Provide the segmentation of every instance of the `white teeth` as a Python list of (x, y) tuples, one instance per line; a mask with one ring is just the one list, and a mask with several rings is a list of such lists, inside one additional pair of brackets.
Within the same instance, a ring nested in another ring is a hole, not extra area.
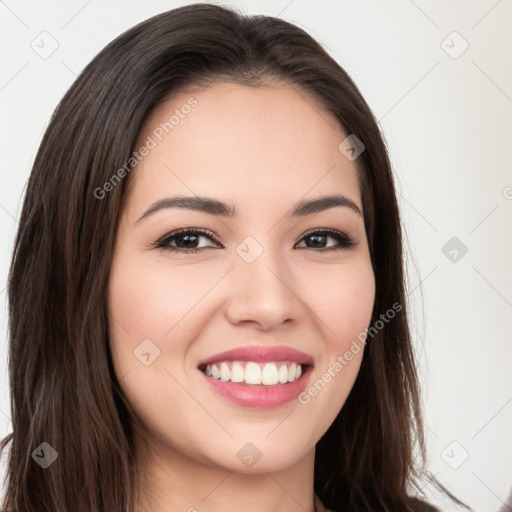
[(248, 384), (261, 384), (261, 369), (258, 364), (252, 362), (248, 362), (246, 366), (245, 371), (245, 382)]
[(243, 382), (245, 379), (245, 371), (241, 364), (239, 363), (234, 363), (231, 370), (231, 381), (237, 383)]
[(267, 363), (264, 367), (262, 373), (262, 384), (267, 385), (274, 385), (278, 383), (278, 371), (277, 366), (273, 363)]
[(225, 381), (226, 381), (230, 380), (231, 374), (230, 370), (227, 364), (225, 363), (221, 363), (220, 368), (220, 380)]
[(288, 370), (286, 365), (284, 364), (280, 366), (278, 375), (278, 379), (280, 383), (286, 383), (288, 380)]
[(205, 370), (206, 375), (215, 379), (225, 382), (230, 381), (236, 383), (244, 383), (254, 385), (263, 385), (270, 386), (278, 384), (290, 383), (300, 378), (302, 374), (302, 369), (301, 365), (294, 362), (281, 362), (277, 363), (273, 362), (262, 363), (250, 362), (238, 362), (225, 361), (214, 364), (207, 364)]
[(289, 369), (288, 370), (288, 382), (292, 382), (295, 380), (296, 376), (296, 363), (292, 363)]

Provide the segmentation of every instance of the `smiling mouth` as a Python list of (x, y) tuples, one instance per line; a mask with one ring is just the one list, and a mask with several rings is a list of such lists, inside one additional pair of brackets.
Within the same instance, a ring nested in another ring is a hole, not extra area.
[(290, 384), (298, 380), (302, 375), (308, 371), (311, 365), (303, 364), (290, 360), (285, 360), (281, 361), (264, 362), (244, 361), (222, 361), (200, 365), (199, 368), (207, 377), (225, 382), (230, 382), (250, 386), (276, 386)]

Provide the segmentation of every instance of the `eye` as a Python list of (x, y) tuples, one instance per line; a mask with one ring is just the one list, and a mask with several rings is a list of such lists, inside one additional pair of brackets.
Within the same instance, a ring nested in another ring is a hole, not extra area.
[[(194, 229), (188, 228), (184, 228), (165, 235), (152, 246), (155, 248), (160, 248), (189, 253), (195, 253), (205, 248), (197, 245), (200, 238), (208, 238), (215, 241), (217, 243), (213, 234), (209, 231), (195, 228)], [(172, 244), (176, 242), (176, 246)], [(207, 248), (212, 246), (207, 246)]]
[(301, 240), (308, 240), (313, 241), (313, 247), (306, 247), (306, 249), (314, 249), (325, 244), (329, 238), (336, 240), (339, 244), (327, 248), (321, 249), (321, 252), (336, 250), (344, 250), (356, 245), (353, 239), (343, 232), (331, 229), (317, 229), (306, 234)]
[[(218, 246), (221, 244), (217, 241), (214, 235), (210, 231), (197, 228), (184, 228), (172, 232), (165, 235), (152, 245), (153, 248), (162, 248), (168, 250), (189, 253), (196, 253), (208, 248), (214, 248), (210, 245), (202, 246), (198, 245), (201, 238), (212, 240)], [(304, 235), (300, 241), (312, 241), (312, 246), (306, 245), (305, 249), (318, 249), (317, 253), (334, 250), (345, 250), (355, 245), (354, 240), (344, 233), (336, 230), (323, 228), (311, 231)], [(326, 244), (329, 238), (336, 241), (337, 245), (325, 248), (320, 247)]]

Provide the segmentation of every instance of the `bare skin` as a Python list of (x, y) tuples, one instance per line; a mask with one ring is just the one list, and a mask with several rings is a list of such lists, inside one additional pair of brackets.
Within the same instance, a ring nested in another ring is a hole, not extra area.
[[(297, 202), (341, 193), (363, 211), (355, 163), (347, 159), (337, 147), (348, 135), (306, 95), (289, 86), (253, 88), (223, 82), (205, 89), (185, 89), (157, 107), (151, 114), (140, 134), (138, 148), (155, 129), (193, 96), (198, 104), (144, 157), (130, 175), (130, 190), (121, 216), (109, 284), (109, 305), (113, 364), (122, 389), (143, 424), (144, 433), (137, 436), (135, 450), (148, 449), (147, 479), (137, 511), (279, 512), (314, 512), (313, 489), (315, 445), (341, 410), (357, 376), (364, 351), (364, 345), (337, 374), (332, 367), (369, 324), (375, 295), (375, 283), (362, 215), (347, 206), (338, 206), (300, 217), (289, 216)], [(223, 351), (246, 345), (271, 347), (283, 344), (311, 355), (315, 363), (308, 382), (313, 385), (331, 367), (331, 379), (306, 405), (295, 399), (277, 408), (251, 408), (233, 404), (211, 390), (197, 364), (202, 360)], [(230, 218), (181, 208), (163, 208), (137, 221), (155, 201), (177, 195), (208, 196), (236, 207), (236, 214)], [(182, 228), (199, 228), (211, 231), (215, 238), (200, 234), (196, 253), (186, 253), (176, 240), (161, 248), (151, 246), (169, 232)], [(353, 247), (327, 250), (340, 244), (329, 234), (316, 242), (304, 234), (316, 228), (339, 230), (354, 240)], [(147, 367), (133, 353), (145, 338), (158, 347), (159, 355)], [(250, 442), (262, 456), (252, 467), (246, 467), (237, 455)], [(263, 252), (249, 264), (236, 250), (248, 236), (257, 242), (245, 247)]]

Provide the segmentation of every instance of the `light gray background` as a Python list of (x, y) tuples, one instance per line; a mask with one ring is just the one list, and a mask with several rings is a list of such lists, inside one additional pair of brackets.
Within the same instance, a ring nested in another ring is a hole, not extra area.
[[(231, 1), (246, 12), (279, 16), (301, 26), (318, 39), (355, 80), (379, 120), (391, 152), (408, 243), (409, 293), (424, 396), (430, 462), (433, 474), (477, 511), (498, 511), (512, 484), (512, 381), (511, 373), (512, 253), (512, 160), (510, 149), (512, 138), (512, 0), (498, 0), (445, 2), (424, 0), (308, 2), (302, 0), (266, 1)], [(5, 285), (24, 189), (39, 142), (56, 105), (84, 66), (113, 38), (142, 19), (189, 2), (157, 1), (150, 2), (89, 0), (63, 2), (0, 0), (1, 45), (0, 98), (2, 111), (0, 142), (1, 179), (0, 184), (0, 299), (3, 306), (0, 316), (0, 436), (11, 431), (7, 368), (7, 307)], [(469, 249), (465, 256), (449, 247), (443, 254), (442, 247), (455, 236)], [(455, 509), (426, 486), (427, 495), (445, 511)], [(0, 475), (4, 477), (5, 454)]]

